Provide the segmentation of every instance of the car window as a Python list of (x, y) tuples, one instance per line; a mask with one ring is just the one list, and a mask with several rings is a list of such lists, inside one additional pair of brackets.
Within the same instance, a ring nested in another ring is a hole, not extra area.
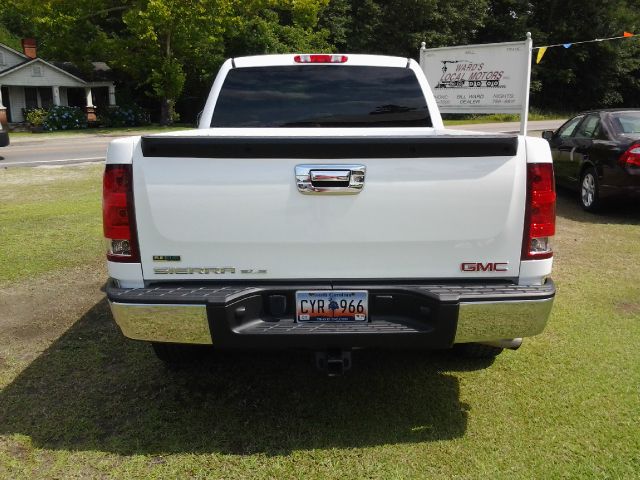
[(211, 127), (379, 127), (432, 126), (425, 98), (415, 73), (409, 68), (376, 67), (370, 66), (294, 65), (288, 66), (254, 67), (232, 69), (227, 75), (214, 110)]
[(600, 124), (600, 120), (599, 115), (589, 115), (580, 125), (575, 135), (575, 138), (594, 138), (599, 130)]
[(558, 132), (558, 137), (562, 138), (566, 138), (571, 136), (579, 123), (582, 120), (583, 116), (578, 116), (568, 122), (563, 126), (562, 126)]
[(593, 138), (595, 139), (604, 140), (610, 140), (610, 137), (606, 127), (605, 128), (604, 122), (601, 121), (596, 128)]
[(619, 112), (610, 114), (611, 124), (617, 134), (629, 134), (640, 133), (640, 111), (630, 111), (626, 112)]

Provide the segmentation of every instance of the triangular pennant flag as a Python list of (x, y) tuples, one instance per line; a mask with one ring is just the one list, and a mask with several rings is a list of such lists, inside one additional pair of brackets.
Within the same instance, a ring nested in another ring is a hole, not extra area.
[(540, 47), (538, 50), (538, 52), (536, 60), (536, 64), (539, 64), (545, 53), (547, 49), (547, 47)]
[(570, 48), (573, 44), (571, 43), (565, 43), (564, 45), (563, 43), (563, 47), (566, 49)]
[(627, 31), (623, 32), (623, 36), (626, 37), (633, 37), (634, 35), (634, 33), (626, 32)]

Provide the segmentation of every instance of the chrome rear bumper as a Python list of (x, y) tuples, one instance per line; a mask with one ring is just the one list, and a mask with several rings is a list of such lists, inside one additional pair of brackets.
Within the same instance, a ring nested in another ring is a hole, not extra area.
[(212, 340), (205, 305), (166, 304), (142, 304), (110, 302), (113, 317), (125, 336), (132, 339), (162, 342), (193, 344), (211, 344)]
[[(543, 331), (553, 304), (555, 288), (551, 281), (541, 286), (525, 287), (514, 285), (376, 285), (340, 286), (340, 288), (368, 289), (372, 300), (370, 322), (362, 325), (344, 324), (311, 324), (294, 322), (290, 303), (289, 310), (276, 315), (269, 311), (270, 295), (288, 296), (300, 288), (314, 288), (307, 285), (250, 286), (220, 285), (206, 287), (164, 286), (139, 289), (121, 289), (110, 281), (107, 291), (114, 319), (126, 337), (138, 340), (192, 344), (211, 344), (224, 348), (297, 348), (351, 347), (448, 348), (454, 343), (487, 342), (537, 335)], [(396, 300), (390, 307), (377, 300), (382, 298), (387, 302), (390, 297)]]
[(541, 333), (544, 329), (551, 311), (554, 297), (537, 300), (505, 301), (499, 302), (464, 302), (460, 304), (457, 328), (454, 343), (482, 342), (534, 336)]

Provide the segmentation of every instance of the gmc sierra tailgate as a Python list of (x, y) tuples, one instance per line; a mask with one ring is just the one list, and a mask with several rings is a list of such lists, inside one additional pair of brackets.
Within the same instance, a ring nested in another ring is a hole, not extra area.
[[(517, 278), (522, 244), (526, 182), (526, 158), (517, 136), (436, 134), (434, 129), (345, 135), (345, 130), (280, 129), (267, 133), (214, 129), (205, 133), (142, 137), (134, 156), (133, 175), (137, 227), (144, 278), (148, 280), (185, 280), (362, 279)], [(483, 265), (469, 272), (462, 264)]]

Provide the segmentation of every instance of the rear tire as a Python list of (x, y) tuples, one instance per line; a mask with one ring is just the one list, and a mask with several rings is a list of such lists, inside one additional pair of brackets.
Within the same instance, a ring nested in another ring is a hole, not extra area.
[(170, 367), (182, 367), (196, 364), (203, 359), (208, 349), (203, 346), (166, 343), (152, 342), (151, 345), (157, 358)]
[(476, 343), (464, 343), (455, 345), (454, 349), (458, 355), (466, 358), (481, 359), (493, 359), (505, 349), (498, 347)]
[(581, 206), (585, 211), (594, 212), (600, 208), (601, 204), (599, 188), (599, 182), (597, 173), (595, 169), (590, 167), (583, 171), (580, 178), (579, 195), (579, 201)]

